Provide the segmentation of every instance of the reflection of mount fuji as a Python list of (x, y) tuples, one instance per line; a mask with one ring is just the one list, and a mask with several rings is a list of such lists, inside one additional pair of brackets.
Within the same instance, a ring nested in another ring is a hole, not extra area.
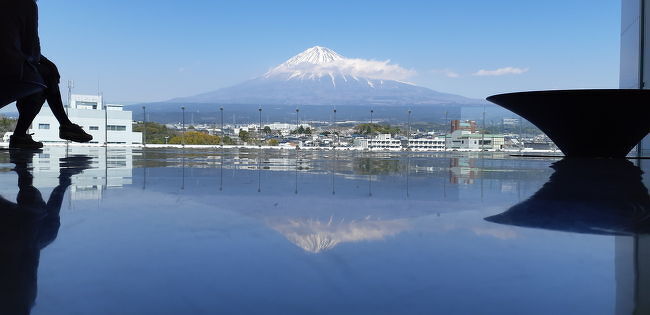
[(286, 221), (277, 220), (269, 223), (271, 227), (282, 234), (291, 242), (308, 252), (317, 253), (331, 249), (341, 243), (357, 242), (364, 241), (381, 240), (389, 236), (395, 235), (408, 228), (408, 221), (404, 219), (386, 220), (376, 220), (368, 218), (352, 221), (347, 221), (344, 219), (336, 220), (332, 217), (327, 221), (322, 221), (310, 219), (290, 219)]

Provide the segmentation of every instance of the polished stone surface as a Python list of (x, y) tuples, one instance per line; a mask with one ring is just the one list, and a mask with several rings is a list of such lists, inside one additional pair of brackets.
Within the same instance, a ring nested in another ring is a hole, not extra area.
[[(0, 150), (0, 221), (0, 277), (8, 279), (0, 284), (0, 313), (31, 309), (32, 314), (628, 314), (650, 310), (643, 297), (650, 294), (650, 240), (648, 232), (648, 193), (640, 169), (631, 162), (613, 166), (591, 165), (574, 166), (555, 158), (515, 158), (503, 153), (388, 153), (231, 150), (158, 150), (50, 147), (34, 155)], [(623, 174), (610, 181), (588, 179), (609, 176), (601, 170), (616, 168)]]

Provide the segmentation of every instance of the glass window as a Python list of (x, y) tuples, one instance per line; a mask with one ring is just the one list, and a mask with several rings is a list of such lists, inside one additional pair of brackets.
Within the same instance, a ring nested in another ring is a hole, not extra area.
[(112, 131), (126, 131), (126, 126), (120, 125), (108, 125), (107, 128), (107, 130)]
[(38, 129), (50, 129), (50, 124), (39, 124), (38, 127)]
[(99, 130), (99, 127), (97, 126), (90, 126), (89, 129), (92, 130)]

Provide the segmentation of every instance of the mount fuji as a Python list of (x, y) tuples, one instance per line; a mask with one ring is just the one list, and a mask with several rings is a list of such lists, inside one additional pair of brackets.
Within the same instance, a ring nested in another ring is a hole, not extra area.
[(414, 72), (385, 61), (346, 58), (325, 47), (315, 46), (304, 51), (258, 77), (233, 86), (193, 96), (172, 99), (164, 103), (191, 103), (195, 104), (208, 103), (214, 104), (271, 105), (329, 105), (392, 106), (449, 105), (480, 105), (484, 101), (471, 99), (456, 95), (439, 92), (402, 81)]

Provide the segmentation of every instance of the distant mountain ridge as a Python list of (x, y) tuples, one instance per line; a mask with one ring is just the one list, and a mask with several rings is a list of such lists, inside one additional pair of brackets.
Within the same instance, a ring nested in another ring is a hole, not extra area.
[(172, 99), (163, 103), (192, 103), (237, 104), (290, 105), (332, 105), (408, 106), (429, 105), (474, 105), (481, 104), (485, 101), (472, 99), (457, 95), (439, 92), (397, 80), (382, 79), (383, 71), (365, 71), (364, 65), (376, 63), (393, 71), (408, 71), (395, 66), (380, 62), (345, 58), (334, 51), (324, 47), (316, 46), (306, 50), (258, 77), (233, 86), (193, 96)]

